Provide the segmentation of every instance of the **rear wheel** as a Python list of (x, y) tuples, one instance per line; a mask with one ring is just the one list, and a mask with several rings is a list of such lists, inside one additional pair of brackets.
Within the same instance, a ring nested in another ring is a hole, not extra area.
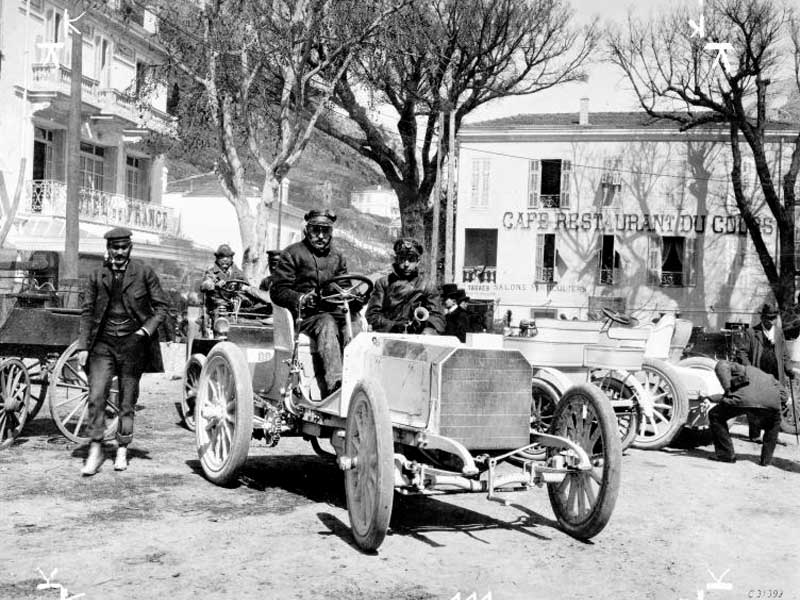
[(548, 493), (552, 507), (559, 523), (566, 532), (579, 539), (588, 539), (598, 534), (607, 524), (615, 506), (620, 484), (622, 454), (615, 415), (608, 401), (600, 390), (594, 385), (576, 385), (567, 390), (556, 409), (551, 433), (568, 439), (578, 444), (587, 453), (592, 464), (591, 470), (583, 471), (576, 469), (578, 460), (571, 451), (560, 448), (548, 448), (548, 463), (552, 460), (564, 463), (569, 472), (560, 483), (548, 483)]
[(30, 400), (30, 379), (25, 364), (17, 358), (7, 358), (0, 360), (0, 449), (10, 446), (21, 432), (27, 420)]
[[(71, 344), (59, 357), (49, 379), (48, 394), (51, 417), (62, 434), (73, 442), (83, 443), (89, 441), (89, 408), (88, 403), (89, 391), (88, 378), (78, 359), (77, 341)], [(114, 377), (104, 409), (106, 426), (103, 438), (108, 439), (114, 437), (118, 424), (118, 400), (117, 379)]]
[(351, 467), (345, 471), (345, 486), (348, 512), (354, 538), (359, 547), (366, 551), (374, 551), (381, 545), (388, 529), (394, 498), (394, 468), (393, 435), (389, 412), (384, 395), (374, 386), (360, 384), (355, 388), (349, 405), (345, 433), (345, 456), (351, 460)]
[(179, 415), (187, 428), (191, 431), (195, 431), (195, 408), (199, 381), (202, 370), (206, 362), (206, 356), (202, 354), (193, 354), (188, 360), (185, 366), (183, 376), (183, 391), (180, 404), (177, 406)]
[(688, 392), (684, 384), (680, 381), (678, 373), (671, 365), (663, 360), (644, 358), (641, 374), (642, 384), (653, 403), (653, 416), (648, 416), (643, 413), (639, 431), (634, 442), (635, 447), (645, 449), (659, 449), (669, 444), (678, 433), (686, 422), (689, 408)]
[(251, 377), (246, 359), (239, 348), (230, 342), (222, 342), (214, 346), (207, 358), (199, 379), (195, 413), (197, 451), (204, 474), (213, 483), (223, 486), (232, 484), (238, 471), (246, 461), (253, 428), (253, 397)]

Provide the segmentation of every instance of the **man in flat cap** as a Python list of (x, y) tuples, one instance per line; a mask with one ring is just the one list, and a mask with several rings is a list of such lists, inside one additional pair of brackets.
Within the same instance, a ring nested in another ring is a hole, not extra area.
[[(270, 291), (272, 302), (289, 310), (297, 319), (299, 307), (302, 311), (303, 320), (299, 330), (316, 342), (319, 369), (315, 367), (315, 374), (323, 399), (341, 387), (342, 353), (346, 338), (346, 319), (340, 308), (320, 301), (321, 284), (336, 276), (347, 274), (346, 259), (333, 243), (333, 227), (337, 216), (329, 210), (312, 210), (305, 214), (304, 239), (289, 246), (282, 251), (272, 277)], [(359, 319), (352, 319), (352, 332), (354, 336), (360, 332)], [(352, 312), (357, 312), (361, 306), (351, 306)]]
[[(744, 336), (736, 352), (736, 361), (746, 366), (751, 365), (760, 369), (777, 379), (781, 386), (783, 403), (789, 398), (785, 386), (794, 376), (793, 366), (779, 321), (779, 312), (776, 305), (766, 302), (762, 307), (760, 315), (760, 322), (752, 328), (745, 330)], [(754, 442), (759, 440), (761, 431), (757, 418), (749, 418), (749, 438)]]
[(735, 455), (727, 424), (728, 420), (742, 414), (756, 417), (762, 424), (765, 430), (760, 460), (761, 466), (769, 466), (772, 460), (781, 424), (780, 408), (781, 402), (781, 386), (774, 377), (753, 366), (744, 366), (738, 363), (720, 360), (715, 367), (715, 373), (724, 391), (723, 395), (718, 395), (708, 399), (718, 404), (709, 410), (708, 415), (716, 460), (723, 462), (735, 462)]
[[(373, 331), (418, 334), (439, 334), (444, 331), (445, 323), (436, 287), (419, 272), (420, 259), (423, 252), (421, 244), (413, 238), (399, 238), (393, 246), (395, 257), (390, 274), (379, 279), (376, 283), (367, 306), (366, 318)], [(414, 318), (415, 310), (420, 307), (428, 311), (428, 320), (421, 321)]]
[(91, 440), (88, 458), (82, 470), (83, 475), (95, 475), (104, 460), (102, 446), (105, 428), (105, 405), (113, 377), (118, 377), (119, 393), (119, 423), (116, 438), (118, 444), (114, 466), (115, 470), (122, 471), (127, 468), (127, 448), (133, 437), (134, 412), (139, 393), (139, 382), (143, 372), (162, 372), (163, 368), (157, 333), (159, 326), (165, 318), (170, 302), (161, 287), (158, 277), (151, 267), (130, 258), (132, 247), (130, 230), (119, 227), (106, 232), (107, 259), (102, 267), (92, 272), (86, 284), (81, 312), (78, 361), (87, 368), (89, 387), (89, 436)]
[(221, 290), (229, 280), (239, 280), (246, 281), (246, 277), (243, 271), (234, 265), (233, 258), (235, 253), (228, 244), (221, 244), (214, 253), (215, 261), (204, 273), (200, 288), (205, 294), (206, 309), (212, 316), (221, 310), (229, 312), (233, 310), (233, 304), (230, 295), (225, 293)]

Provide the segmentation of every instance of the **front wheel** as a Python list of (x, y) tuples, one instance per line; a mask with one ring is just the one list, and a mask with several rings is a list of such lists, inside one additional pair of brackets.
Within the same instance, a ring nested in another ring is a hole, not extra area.
[[(532, 394), (530, 423), (531, 435), (538, 432), (545, 433), (549, 431), (552, 423), (556, 407), (561, 398), (561, 394), (554, 385), (542, 378), (534, 376), (531, 384)], [(537, 444), (524, 452), (532, 459), (540, 459), (544, 458), (546, 451), (545, 447)]]
[(376, 387), (360, 383), (354, 390), (348, 410), (345, 435), (345, 455), (350, 461), (350, 468), (345, 471), (345, 486), (348, 512), (354, 537), (358, 546), (366, 551), (374, 551), (382, 544), (388, 529), (394, 498), (394, 470), (393, 433), (387, 404), (384, 395)]
[(237, 346), (229, 342), (221, 342), (212, 349), (200, 374), (195, 412), (196, 443), (201, 465), (206, 478), (217, 485), (224, 486), (232, 484), (238, 471), (246, 461), (253, 428), (253, 397), (251, 377), (246, 358)]
[(548, 461), (564, 462), (568, 472), (561, 482), (548, 484), (548, 493), (553, 510), (561, 527), (570, 535), (579, 539), (589, 539), (598, 534), (607, 524), (615, 506), (620, 484), (622, 455), (616, 417), (610, 404), (601, 391), (592, 385), (576, 385), (566, 391), (556, 409), (551, 434), (566, 438), (579, 445), (588, 455), (592, 465), (591, 471), (576, 470), (577, 459), (571, 451), (558, 448), (548, 448)]
[(677, 371), (667, 362), (657, 359), (651, 359), (644, 357), (641, 375), (643, 386), (653, 402), (653, 415), (649, 417), (643, 414), (638, 434), (634, 442), (635, 447), (643, 449), (659, 449), (668, 445), (675, 437), (686, 422), (689, 409), (688, 392)]

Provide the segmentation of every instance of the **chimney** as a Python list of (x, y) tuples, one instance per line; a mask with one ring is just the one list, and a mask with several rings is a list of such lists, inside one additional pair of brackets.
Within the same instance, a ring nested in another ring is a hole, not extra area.
[(579, 125), (584, 126), (589, 125), (589, 97), (580, 98)]

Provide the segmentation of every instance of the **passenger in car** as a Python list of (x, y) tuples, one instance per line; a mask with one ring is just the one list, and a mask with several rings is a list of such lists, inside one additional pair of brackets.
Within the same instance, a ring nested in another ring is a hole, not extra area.
[(421, 334), (442, 334), (445, 328), (445, 321), (436, 287), (418, 270), (423, 250), (421, 244), (413, 238), (399, 238), (393, 246), (395, 257), (390, 274), (381, 278), (376, 283), (366, 309), (366, 318), (373, 331), (384, 332)]

